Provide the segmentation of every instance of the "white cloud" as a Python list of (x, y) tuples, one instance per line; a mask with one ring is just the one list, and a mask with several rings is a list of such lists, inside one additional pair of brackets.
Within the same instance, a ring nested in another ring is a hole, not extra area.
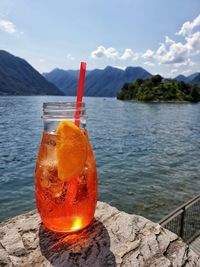
[(42, 58), (40, 58), (39, 61), (41, 63), (45, 62), (46, 61)]
[(200, 32), (197, 32), (193, 33), (190, 37), (186, 37), (186, 46), (192, 55), (199, 54), (200, 52)]
[(191, 34), (193, 29), (198, 26), (200, 25), (200, 13), (194, 20), (190, 22), (191, 21), (187, 21), (184, 23), (179, 31), (180, 32), (175, 33), (178, 35), (187, 36)]
[(188, 75), (192, 73), (193, 71), (191, 69), (187, 69), (189, 70), (182, 71), (183, 76), (184, 75)]
[(113, 47), (105, 48), (105, 47), (101, 45), (102, 46), (98, 46), (96, 50), (92, 51), (90, 56), (94, 59), (101, 58), (105, 58), (117, 60), (126, 60), (131, 59), (135, 61), (139, 58), (139, 54), (138, 53), (134, 53), (131, 48), (126, 48), (123, 53), (121, 53), (114, 48)]
[(179, 43), (174, 43), (170, 45), (168, 49), (166, 47), (164, 44), (161, 44), (157, 51), (156, 56), (158, 60), (161, 64), (180, 63), (185, 61), (188, 58), (189, 54), (188, 48), (184, 45), (182, 43), (178, 42)]
[(147, 50), (146, 51), (142, 56), (143, 58), (148, 59), (153, 57), (154, 53), (155, 52), (149, 49)]
[[(195, 64), (191, 58), (196, 55), (200, 54), (200, 31), (193, 32), (194, 28), (200, 25), (200, 14), (191, 22), (184, 23), (177, 35), (181, 35), (184, 37), (184, 41), (180, 42), (180, 41), (177, 42), (173, 40), (168, 36), (165, 36), (165, 41), (159, 45), (158, 49), (154, 53), (154, 51), (148, 48), (142, 56), (143, 58), (148, 60), (143, 64), (151, 66), (156, 62), (158, 65), (165, 64), (171, 64), (175, 69), (179, 68), (183, 66), (191, 67)], [(154, 63), (150, 60), (153, 59)]]
[(178, 69), (173, 69), (169, 72), (172, 74), (174, 74), (178, 72)]
[(155, 63), (148, 61), (147, 61), (143, 63), (146, 65), (149, 66), (155, 66)]
[(143, 59), (143, 64), (148, 66), (163, 65), (170, 65), (173, 70), (182, 68), (180, 69), (188, 68), (192, 69), (192, 67), (195, 63), (195, 56), (200, 55), (200, 30), (198, 30), (197, 26), (200, 26), (200, 14), (193, 20), (185, 22), (177, 34), (182, 36), (182, 40), (177, 40), (172, 39), (168, 36), (165, 36), (165, 40), (159, 44), (158, 48), (154, 50), (148, 49), (143, 53), (135, 53), (132, 49), (128, 48), (121, 52), (113, 47), (107, 48), (101, 45), (97, 47), (97, 49), (91, 52), (91, 58), (105, 58), (119, 60), (133, 60)]
[(133, 57), (132, 58), (133, 61), (137, 61), (138, 60), (140, 56), (139, 53), (134, 53)]
[(190, 67), (195, 65), (196, 64), (192, 61), (191, 60), (189, 57), (187, 60), (179, 63), (175, 63), (174, 66), (176, 68), (178, 68), (184, 66)]
[(156, 58), (157, 59), (159, 64), (176, 64), (175, 67), (186, 66), (190, 66), (194, 65), (194, 61), (193, 63), (191, 59), (194, 55), (200, 54), (200, 31), (190, 34), (190, 36), (186, 36), (184, 42), (176, 42), (172, 40), (168, 37), (165, 38), (165, 43), (161, 43), (155, 54), (154, 58)]
[(171, 44), (175, 43), (175, 41), (171, 39), (167, 36), (165, 36), (165, 43), (167, 44)]
[(69, 52), (67, 55), (67, 59), (71, 60), (75, 60), (75, 56), (74, 58)]
[(118, 58), (118, 53), (116, 49), (111, 47), (106, 49), (104, 46), (100, 46), (98, 47), (97, 48), (97, 49), (91, 52), (91, 57), (95, 59), (97, 58), (101, 58), (105, 57), (107, 58), (114, 59)]
[(97, 49), (91, 52), (91, 58), (97, 59), (95, 58), (101, 58), (105, 56), (105, 50), (106, 50), (103, 46), (99, 46)]
[(114, 67), (119, 69), (124, 70), (126, 69), (126, 66), (122, 66), (116, 65), (118, 66), (114, 66)]
[(128, 48), (126, 48), (124, 52), (120, 58), (121, 59), (126, 60), (134, 57), (134, 51), (133, 53), (132, 49)]
[(158, 56), (161, 56), (165, 54), (166, 52), (166, 48), (165, 44), (161, 43), (160, 46), (156, 52), (157, 57)]
[(1, 30), (8, 33), (12, 34), (16, 32), (16, 28), (14, 24), (10, 21), (4, 20), (0, 20), (0, 30)]
[(115, 59), (118, 58), (119, 54), (117, 50), (114, 48), (111, 47), (106, 50), (106, 54), (107, 58)]

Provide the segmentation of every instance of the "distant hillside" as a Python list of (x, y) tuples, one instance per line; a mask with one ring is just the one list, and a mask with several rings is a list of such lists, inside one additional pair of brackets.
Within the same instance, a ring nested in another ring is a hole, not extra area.
[(117, 98), (121, 100), (128, 100), (151, 101), (177, 101), (177, 102), (181, 101), (185, 101), (196, 102), (200, 101), (200, 87), (191, 84), (187, 84), (182, 81), (178, 81), (174, 79), (165, 79), (159, 75), (155, 75), (150, 78), (145, 80), (139, 79), (131, 83), (125, 83), (121, 90), (117, 95)]
[(195, 84), (200, 85), (200, 73), (197, 73), (199, 74), (195, 76), (195, 78), (190, 82), (193, 84)]
[[(139, 78), (144, 79), (152, 76), (151, 74), (144, 69), (140, 67), (128, 67), (124, 70), (109, 66), (104, 69), (96, 69), (86, 72), (85, 88), (84, 93), (85, 96), (95, 96), (112, 97), (116, 96), (116, 93), (123, 87), (124, 83), (133, 81)], [(75, 70), (74, 71), (70, 70), (67, 71), (59, 69), (55, 69), (49, 73), (43, 73), (44, 77), (49, 81), (53, 83), (63, 92), (67, 95), (73, 96), (76, 95), (79, 71)]]
[(188, 83), (192, 83), (194, 79), (198, 76), (199, 76), (200, 73), (198, 72), (196, 72), (192, 74), (187, 77), (187, 81)]
[(194, 73), (188, 76), (180, 75), (179, 74), (176, 78), (175, 76), (175, 80), (180, 81), (182, 81), (186, 83), (193, 83), (193, 81), (196, 77), (197, 76), (200, 74), (197, 72)]
[(175, 80), (180, 81), (187, 82), (187, 77), (183, 75), (177, 75), (179, 76), (175, 77)]
[(25, 60), (15, 56), (5, 51), (0, 50), (0, 95), (63, 95), (63, 93), (53, 84), (49, 82), (38, 72), (28, 63)]
[(76, 93), (78, 82), (78, 78), (79, 72), (78, 70), (76, 71), (71, 70), (67, 71), (60, 69), (57, 68), (55, 69), (49, 73), (43, 73), (43, 75), (47, 80), (55, 85), (65, 94), (71, 96), (76, 95)]

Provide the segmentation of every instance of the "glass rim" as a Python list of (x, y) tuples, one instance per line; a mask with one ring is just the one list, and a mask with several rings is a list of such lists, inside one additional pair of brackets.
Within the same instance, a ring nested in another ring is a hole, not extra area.
[(77, 118), (79, 119), (88, 117), (86, 115), (86, 110), (85, 103), (83, 102), (67, 101), (65, 102), (57, 101), (59, 102), (44, 102), (43, 105), (43, 115), (41, 118), (44, 120), (58, 119), (71, 118)]
[(64, 101), (59, 101), (57, 102), (44, 102), (43, 104), (43, 108), (54, 107), (58, 106), (59, 107), (65, 106), (68, 107), (72, 107), (76, 108), (76, 106), (81, 107), (85, 108), (84, 107), (86, 106), (85, 102), (78, 102), (78, 103), (75, 101), (68, 101), (62, 102)]

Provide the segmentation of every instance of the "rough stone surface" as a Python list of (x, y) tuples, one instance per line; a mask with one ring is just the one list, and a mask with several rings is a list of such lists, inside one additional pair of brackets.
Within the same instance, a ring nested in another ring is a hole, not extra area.
[(90, 226), (76, 234), (67, 235), (65, 234), (56, 234), (49, 231), (42, 225), (37, 211), (33, 211), (13, 218), (0, 224), (0, 266), (27, 267), (31, 266), (48, 267), (52, 266), (59, 267), (82, 267), (86, 266), (93, 267), (119, 266), (138, 267), (177, 267), (182, 266), (187, 267), (191, 266), (196, 267), (200, 266), (200, 260), (196, 254), (188, 248), (184, 242), (174, 234), (164, 229), (159, 225), (152, 222), (140, 216), (128, 214), (108, 205), (107, 203), (98, 202), (97, 208), (94, 221)]

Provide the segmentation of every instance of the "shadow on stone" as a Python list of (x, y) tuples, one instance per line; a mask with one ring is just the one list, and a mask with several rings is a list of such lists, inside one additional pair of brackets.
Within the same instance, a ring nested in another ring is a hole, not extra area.
[(115, 256), (110, 249), (110, 238), (108, 233), (105, 227), (100, 221), (94, 220), (92, 224), (86, 228), (79, 232), (74, 234), (65, 234), (55, 233), (50, 231), (42, 225), (40, 226), (39, 233), (39, 241), (40, 249), (42, 254), (53, 266), (58, 267), (71, 267), (82, 266), (80, 267), (89, 266), (98, 267), (102, 266), (107, 267), (107, 266), (114, 267), (116, 266)]

